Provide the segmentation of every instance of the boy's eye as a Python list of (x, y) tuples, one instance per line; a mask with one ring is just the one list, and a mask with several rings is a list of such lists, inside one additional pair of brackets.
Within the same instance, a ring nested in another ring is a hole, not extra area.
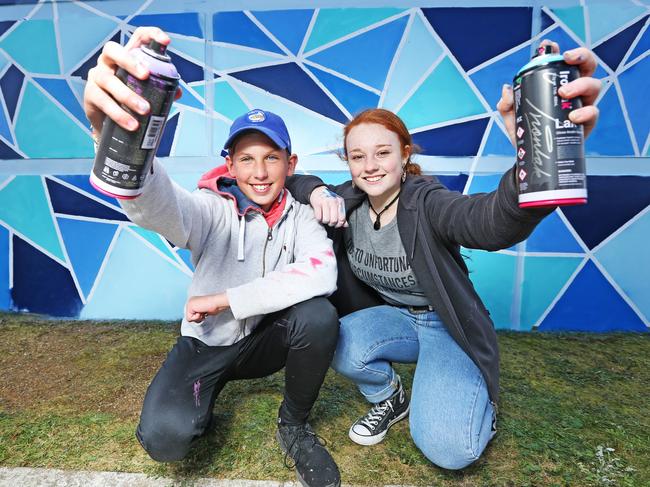
[(274, 154), (271, 154), (267, 156), (267, 160), (273, 162), (274, 162), (280, 159), (279, 158), (278, 156)]

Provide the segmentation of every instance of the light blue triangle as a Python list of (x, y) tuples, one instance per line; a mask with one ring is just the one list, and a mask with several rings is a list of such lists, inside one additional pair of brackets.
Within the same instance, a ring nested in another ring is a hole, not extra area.
[(449, 58), (445, 58), (404, 105), (398, 114), (404, 121), (409, 129), (413, 129), (449, 120), (485, 113), (485, 109), (456, 67)]
[(650, 249), (647, 244), (648, 235), (650, 235), (650, 212), (646, 211), (644, 215), (625, 228), (621, 233), (608, 242), (595, 253), (598, 260), (626, 294), (636, 305), (646, 318), (650, 319), (650, 275)]
[(404, 16), (394, 21), (361, 34), (308, 57), (310, 60), (380, 90), (383, 89), (386, 76), (409, 17)]
[(172, 156), (203, 156), (208, 155), (209, 151), (208, 142), (208, 134), (207, 130), (208, 124), (208, 120), (204, 114), (187, 110), (183, 110), (180, 116), (176, 131), (175, 139), (175, 143)]
[(562, 219), (558, 216), (557, 212), (553, 212), (543, 220), (535, 229), (526, 242), (526, 252), (555, 252), (578, 253), (584, 253), (584, 249), (579, 244), (571, 233)]
[[(219, 113), (232, 120), (245, 113), (250, 109), (247, 106), (230, 85), (230, 84), (223, 79), (213, 83), (214, 97), (214, 110)], [(201, 85), (193, 87), (205, 100), (205, 85)]]
[(496, 110), (496, 106), (501, 96), (502, 88), (504, 84), (512, 84), (514, 75), (530, 60), (530, 46), (527, 45), (522, 48), (501, 59), (490, 64), (478, 71), (472, 74), (470, 77), (488, 103), (490, 107)]
[(257, 11), (253, 12), (254, 16), (288, 49), (294, 54), (298, 55), (305, 34), (313, 16), (313, 10), (283, 10), (279, 11)]
[(585, 27), (585, 21), (583, 7), (581, 6), (572, 6), (574, 7), (558, 8), (552, 9), (553, 13), (583, 41), (586, 42)]
[(44, 187), (42, 178), (38, 176), (18, 176), (0, 191), (0, 220), (13, 229), (64, 262), (65, 258), (60, 244)]
[(151, 231), (137, 226), (131, 226), (130, 229), (142, 237), (165, 255), (171, 259), (176, 261), (175, 256), (172, 252), (167, 243), (163, 241), (162, 237), (157, 233)]
[(9, 284), (10, 265), (9, 258), (9, 240), (10, 236), (8, 230), (0, 225), (0, 310), (9, 310), (11, 307), (11, 296)]
[(268, 53), (239, 49), (216, 44), (213, 46), (212, 65), (213, 69), (226, 71), (238, 69), (238, 71), (248, 67), (265, 63), (281, 61), (284, 58), (277, 56), (270, 56)]
[(342, 125), (312, 112), (300, 106), (283, 99), (273, 96), (266, 92), (252, 88), (248, 85), (238, 82), (237, 88), (253, 107), (260, 107), (271, 111), (281, 116), (287, 125), (292, 141), (292, 150), (301, 157), (320, 151), (323, 147), (338, 146), (342, 135)]
[(497, 124), (493, 123), (487, 140), (484, 146), (482, 154), (484, 156), (512, 156), (515, 150), (510, 141)]
[(0, 53), (0, 72), (3, 72), (4, 68), (10, 63), (9, 59), (1, 52)]
[(588, 155), (604, 155), (613, 156), (634, 155), (634, 150), (629, 138), (627, 128), (620, 105), (618, 96), (615, 87), (610, 87), (598, 104), (598, 107), (600, 112), (598, 122), (590, 135), (585, 142), (585, 153)]
[(176, 250), (176, 251), (179, 257), (182, 261), (188, 268), (190, 270), (191, 270), (193, 273), (195, 269), (193, 264), (192, 263), (191, 258), (191, 254), (189, 250), (180, 248)]
[[(227, 139), (229, 134), (230, 124), (220, 119), (213, 119), (213, 136), (215, 153), (209, 155), (214, 156), (220, 156), (223, 145)], [(223, 163), (223, 159), (215, 159), (215, 166)], [(194, 180), (195, 184), (187, 190), (192, 190), (196, 188), (196, 183), (198, 180), (198, 178)]]
[(64, 71), (68, 72), (72, 70), (93, 51), (116, 31), (119, 26), (115, 21), (94, 14), (72, 2), (59, 2), (58, 7), (58, 15), (59, 35), (63, 60)]
[(60, 70), (54, 26), (52, 20), (24, 20), (15, 29), (0, 41), (0, 48), (4, 49), (15, 62), (24, 68), (24, 70), (32, 73), (55, 74), (60, 74)]
[(131, 232), (122, 231), (111, 253), (91, 299), (81, 312), (80, 319), (150, 319), (173, 320), (182, 317), (187, 288), (191, 279), (174, 265), (162, 258)]
[(202, 111), (205, 109), (204, 102), (196, 98), (196, 97), (188, 88), (188, 86), (185, 82), (181, 80), (180, 85), (182, 89), (182, 97), (175, 101), (176, 104), (183, 105), (195, 108)]
[(61, 158), (94, 157), (94, 152), (91, 137), (69, 118), (42, 93), (32, 82), (27, 82), (25, 88), (19, 114), (15, 126), (15, 132), (19, 147), (29, 158)]
[(344, 8), (342, 9), (321, 9), (318, 14), (316, 21), (313, 27), (305, 49), (305, 53), (344, 36), (404, 11), (404, 9), (388, 8)]
[(465, 261), (470, 271), (470, 277), (476, 290), (489, 311), (496, 328), (501, 329), (512, 329), (511, 308), (513, 302), (515, 267), (516, 257), (505, 254), (463, 248), (461, 253), (465, 256)]
[(614, 2), (602, 1), (593, 1), (588, 3), (589, 15), (589, 21), (592, 45), (597, 45), (602, 38), (641, 15), (647, 13), (647, 9), (641, 6), (635, 4), (629, 0), (618, 0)]
[(80, 78), (73, 77), (68, 79), (69, 85), (75, 94), (78, 100), (83, 100), (86, 81)]
[(575, 271), (583, 259), (578, 257), (526, 257), (524, 265), (524, 281), (522, 287), (521, 316), (521, 329), (530, 331)]
[(393, 68), (384, 97), (382, 106), (390, 110), (395, 110), (413, 86), (440, 55), (443, 50), (418, 15), (413, 15), (413, 21), (408, 36), (399, 53), (399, 57)]
[(96, 9), (112, 16), (123, 18), (135, 12), (139, 12), (143, 4), (147, 2), (147, 0), (113, 0), (109, 1), (104, 1), (92, 2), (91, 6)]
[(646, 57), (621, 73), (618, 78), (626, 104), (629, 119), (633, 128), (638, 146), (642, 150), (649, 133), (650, 133), (650, 93), (648, 81), (650, 78), (650, 55)]
[(63, 218), (58, 218), (58, 223), (67, 253), (84, 296), (88, 296), (92, 288), (107, 251), (115, 233), (118, 225)]
[(182, 38), (176, 37), (172, 35), (171, 38), (170, 49), (173, 51), (177, 51), (190, 57), (199, 62), (204, 62), (206, 54), (206, 43), (205, 39)]
[(471, 181), (469, 188), (467, 190), (467, 194), (484, 193), (490, 192), (497, 189), (502, 176), (501, 174), (491, 175), (478, 175), (474, 174)]
[(72, 114), (81, 122), (84, 124), (88, 123), (87, 117), (77, 98), (68, 84), (66, 80), (62, 79), (46, 78), (34, 78), (37, 82)]

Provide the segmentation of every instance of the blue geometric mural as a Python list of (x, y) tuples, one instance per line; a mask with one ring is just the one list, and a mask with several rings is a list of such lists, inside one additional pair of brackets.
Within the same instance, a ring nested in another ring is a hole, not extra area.
[[(650, 5), (634, 0), (548, 2), (472, 2), (465, 7), (426, 5), (390, 7), (383, 3), (363, 8), (321, 8), (318, 1), (282, 11), (270, 3), (262, 9), (219, 11), (208, 2), (180, 1), (174, 13), (167, 2), (43, 1), (1, 6), (0, 37), (0, 308), (83, 318), (179, 319), (193, 270), (188, 252), (129, 222), (115, 199), (99, 193), (87, 182), (94, 151), (82, 105), (84, 84), (106, 41), (125, 43), (139, 25), (157, 25), (171, 35), (170, 55), (182, 78), (183, 97), (174, 105), (157, 154), (179, 185), (191, 190), (204, 170), (222, 163), (218, 153), (231, 121), (249, 108), (262, 107), (284, 116), (300, 159), (298, 170), (316, 174), (333, 183), (346, 179), (346, 167), (336, 156), (343, 125), (358, 112), (368, 107), (385, 107), (401, 115), (421, 150), (418, 160), (426, 172), (437, 173), (448, 188), (469, 194), (495, 189), (500, 174), (513, 163), (513, 149), (496, 108), (502, 87), (528, 59), (542, 38), (554, 40), (565, 50), (584, 45), (595, 53), (603, 89), (596, 103), (600, 110), (600, 121), (586, 144), (588, 172), (589, 205), (557, 209), (521, 244), (495, 253), (464, 249), (473, 282), (499, 328), (522, 330), (648, 331), (650, 324), (650, 255), (647, 244), (650, 231)], [(495, 25), (509, 25), (495, 35)]]

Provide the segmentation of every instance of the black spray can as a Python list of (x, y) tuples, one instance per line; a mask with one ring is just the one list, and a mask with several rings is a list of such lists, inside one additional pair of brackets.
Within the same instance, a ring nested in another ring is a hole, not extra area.
[(587, 200), (583, 127), (570, 122), (568, 116), (571, 111), (582, 106), (580, 98), (564, 99), (556, 92), (561, 86), (579, 78), (578, 68), (565, 63), (561, 54), (551, 54), (550, 45), (545, 48), (540, 48), (539, 55), (521, 69), (514, 78), (514, 97), (516, 116), (517, 162), (517, 174), (520, 207), (539, 207), (584, 204)]
[(99, 191), (110, 196), (122, 199), (135, 198), (140, 194), (147, 174), (152, 166), (153, 158), (159, 145), (167, 118), (174, 100), (180, 77), (169, 56), (165, 52), (167, 47), (153, 40), (149, 44), (131, 51), (135, 58), (150, 71), (149, 77), (144, 81), (136, 78), (120, 68), (116, 74), (129, 88), (149, 102), (151, 109), (148, 115), (139, 115), (123, 105), (121, 107), (139, 121), (139, 128), (135, 131), (127, 131), (107, 117), (104, 123), (90, 179), (91, 184)]

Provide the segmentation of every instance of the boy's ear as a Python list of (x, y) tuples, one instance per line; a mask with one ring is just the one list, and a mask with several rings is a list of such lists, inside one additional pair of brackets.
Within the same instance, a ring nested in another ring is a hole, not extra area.
[(288, 159), (288, 165), (287, 176), (292, 176), (294, 173), (298, 160), (298, 156), (295, 154), (291, 154)]
[(226, 165), (229, 173), (231, 177), (236, 178), (236, 170), (235, 165), (230, 156), (231, 155), (229, 155), (225, 157)]

